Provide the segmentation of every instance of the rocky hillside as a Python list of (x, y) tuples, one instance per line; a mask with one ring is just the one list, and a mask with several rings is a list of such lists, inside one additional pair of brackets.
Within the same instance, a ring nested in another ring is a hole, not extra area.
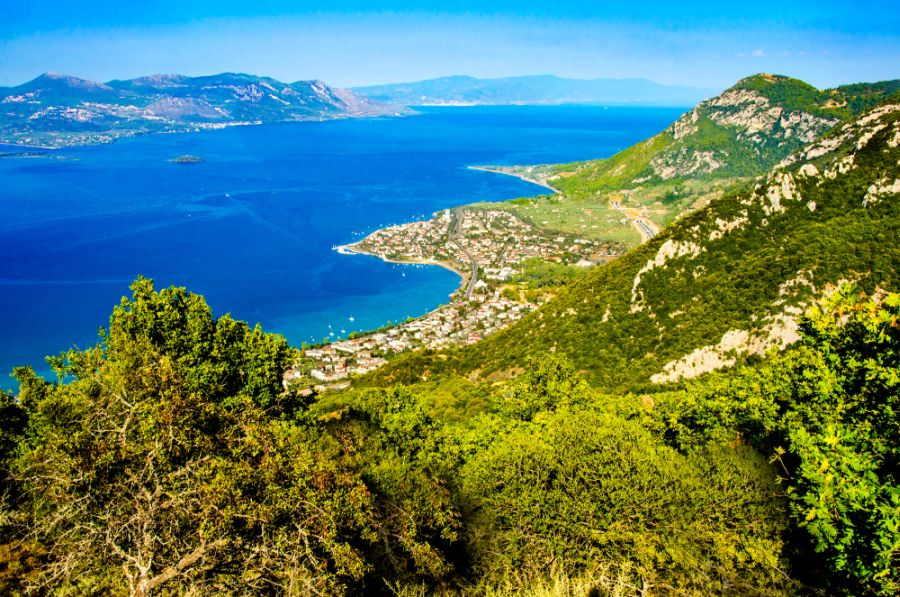
[[(898, 289), (900, 278), (900, 102), (890, 102), (864, 113), (787, 156), (752, 187), (728, 193), (680, 220), (647, 243), (582, 280), (512, 328), (466, 350), (450, 354), (414, 354), (379, 373), (374, 382), (415, 381), (444, 373), (462, 373), (475, 380), (517, 370), (527, 355), (550, 351), (564, 353), (598, 385), (611, 390), (674, 382), (759, 356), (771, 347), (785, 347), (797, 339), (796, 318), (811, 301), (843, 281), (855, 281), (869, 292)], [(735, 88), (729, 97), (747, 99), (731, 112), (733, 121), (742, 121), (747, 143), (755, 143), (749, 121), (794, 132), (781, 138), (786, 144), (825, 124), (823, 118), (812, 113), (795, 119), (768, 107), (748, 91)], [(723, 108), (719, 101), (698, 111), (698, 115)], [(688, 116), (677, 127), (689, 126), (694, 117)], [(749, 104), (761, 108), (751, 118)]]
[(406, 110), (367, 99), (350, 91), (331, 87), (320, 81), (301, 81), (288, 84), (269, 78), (230, 73), (201, 77), (189, 77), (178, 75), (156, 75), (129, 80), (100, 83), (53, 73), (48, 73), (20, 86), (0, 89), (0, 142), (29, 145), (60, 146), (108, 142), (120, 137), (144, 133), (186, 131), (243, 124), (369, 116), (395, 115)]
[(700, 103), (659, 134), (610, 158), (556, 167), (556, 183), (562, 190), (575, 193), (628, 188), (685, 180), (753, 176), (763, 173), (788, 155), (838, 124), (900, 90), (900, 81), (853, 85), (821, 91), (802, 81), (782, 76), (761, 74), (744, 79), (718, 96)]

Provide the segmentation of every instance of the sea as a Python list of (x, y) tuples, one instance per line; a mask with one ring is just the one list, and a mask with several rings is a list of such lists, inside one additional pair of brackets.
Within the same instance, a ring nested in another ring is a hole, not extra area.
[[(390, 264), (369, 256), (339, 254), (333, 247), (356, 241), (378, 228), (430, 217), (435, 211), (477, 201), (498, 201), (547, 193), (546, 189), (512, 177), (468, 169), (473, 165), (511, 165), (568, 162), (608, 156), (665, 128), (687, 108), (571, 106), (424, 107), (414, 116), (246, 126), (193, 133), (150, 135), (120, 140), (112, 144), (44, 151), (0, 145), (0, 354), (0, 388), (15, 389), (15, 380), (6, 376), (14, 366), (29, 365), (45, 376), (51, 373), (43, 357), (96, 344), (98, 328), (107, 325), (112, 310), (138, 275), (152, 278), (157, 287), (183, 286), (204, 296), (216, 315), (227, 314), (285, 336), (293, 344), (314, 343), (422, 315), (446, 302), (461, 282), (456, 274), (440, 267)], [(181, 164), (170, 161), (181, 155), (198, 155), (202, 163)]]

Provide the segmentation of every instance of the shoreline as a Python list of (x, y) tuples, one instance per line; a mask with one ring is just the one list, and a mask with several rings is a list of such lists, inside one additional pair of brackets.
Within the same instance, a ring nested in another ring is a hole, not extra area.
[(482, 166), (467, 166), (468, 169), (473, 170), (494, 173), (514, 177), (524, 181), (547, 189), (558, 195), (562, 195), (561, 191), (552, 186), (548, 183), (537, 180), (526, 175), (504, 170), (498, 169), (500, 167)]
[[(406, 265), (430, 265), (442, 267), (460, 276), (460, 284), (456, 291), (450, 294), (451, 298), (455, 294), (466, 289), (475, 272), (465, 272), (461, 271), (447, 262), (431, 260), (402, 261), (391, 259), (381, 254), (376, 254), (357, 248), (365, 239), (356, 242), (343, 245), (334, 246), (332, 249), (343, 255), (365, 255), (378, 258), (387, 263)], [(466, 169), (510, 176), (552, 191), (556, 195), (562, 195), (561, 191), (548, 184), (518, 173), (504, 170), (496, 166), (467, 166)], [(456, 210), (466, 206), (460, 206), (447, 209)], [(383, 229), (377, 229), (373, 234)]]
[(102, 140), (94, 140), (69, 143), (65, 142), (55, 145), (39, 145), (20, 143), (9, 140), (0, 140), (0, 147), (22, 148), (52, 150), (100, 146), (113, 144), (121, 140), (158, 135), (175, 134), (190, 134), (246, 126), (250, 127), (288, 123), (320, 123), (343, 120), (352, 120), (400, 118), (419, 115), (420, 113), (407, 107), (405, 111), (395, 111), (383, 113), (363, 114), (354, 113), (340, 114), (328, 116), (311, 116), (303, 118), (267, 121), (244, 121), (186, 124), (182, 128), (159, 130), (122, 129), (106, 132), (110, 136)]
[(0, 150), (6, 147), (16, 149), (32, 149), (49, 150), (53, 151), (62, 149), (66, 146), (48, 146), (25, 144), (11, 143), (7, 141), (0, 141)]

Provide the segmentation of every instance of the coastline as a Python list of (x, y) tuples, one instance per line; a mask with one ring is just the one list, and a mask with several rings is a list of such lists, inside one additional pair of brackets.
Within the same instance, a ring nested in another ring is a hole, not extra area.
[[(477, 278), (477, 265), (473, 260), (471, 271), (462, 271), (445, 261), (439, 261), (430, 259), (418, 260), (407, 260), (403, 261), (389, 258), (383, 254), (374, 253), (358, 248), (358, 245), (366, 240), (364, 239), (356, 242), (333, 247), (334, 250), (343, 255), (366, 255), (378, 258), (387, 263), (411, 265), (433, 265), (442, 267), (457, 274), (460, 278), (460, 286), (451, 296), (465, 289), (466, 299), (471, 294), (472, 290), (471, 286)], [(555, 195), (562, 195), (561, 191), (543, 181), (509, 170), (513, 167), (495, 166), (467, 166), (467, 169), (472, 170), (507, 175), (552, 191)], [(457, 212), (466, 206), (459, 206), (448, 210)], [(370, 238), (382, 229), (378, 229), (365, 238)], [(454, 234), (459, 234), (458, 229)]]
[(51, 151), (60, 149), (63, 147), (57, 146), (46, 146), (38, 145), (13, 143), (8, 141), (0, 141), (0, 150), (6, 147), (13, 149), (30, 149), (51, 150)]
[(405, 110), (399, 110), (390, 112), (369, 114), (361, 113), (353, 113), (313, 116), (289, 119), (266, 121), (262, 120), (185, 124), (181, 127), (158, 130), (129, 129), (113, 130), (99, 134), (107, 135), (101, 139), (90, 139), (73, 142), (68, 142), (66, 137), (60, 137), (60, 143), (53, 145), (39, 145), (24, 143), (19, 143), (9, 139), (0, 139), (0, 150), (4, 146), (19, 148), (50, 150), (98, 146), (112, 144), (121, 140), (149, 136), (172, 134), (190, 134), (208, 131), (219, 130), (235, 127), (250, 127), (288, 123), (299, 123), (304, 122), (317, 123), (344, 120), (365, 119), (400, 118), (421, 114), (409, 108)]
[(493, 173), (504, 175), (511, 176), (547, 189), (558, 195), (562, 195), (562, 192), (549, 184), (526, 175), (501, 169), (503, 167), (481, 166), (468, 166), (467, 169)]

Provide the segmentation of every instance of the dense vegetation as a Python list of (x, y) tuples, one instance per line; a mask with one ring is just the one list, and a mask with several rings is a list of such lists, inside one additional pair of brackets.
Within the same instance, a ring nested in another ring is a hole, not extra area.
[[(292, 594), (490, 592), (506, 586), (525, 590), (554, 570), (600, 592), (786, 594), (811, 581), (831, 593), (892, 595), (898, 590), (900, 429), (897, 420), (900, 355), (900, 295), (869, 302), (849, 287), (809, 314), (802, 347), (772, 361), (652, 396), (599, 394), (559, 357), (548, 355), (525, 362), (525, 374), (491, 388), (484, 408), (459, 425), (432, 417), (428, 393), (401, 387), (360, 391), (342, 409), (296, 396), (279, 384), (287, 348), (281, 338), (210, 313), (201, 298), (176, 288), (155, 292), (148, 280), (138, 280), (132, 297), (117, 307), (99, 346), (56, 359), (61, 379), (47, 383), (27, 369), (17, 370), (22, 392), (2, 403), (4, 480), (0, 585), (4, 593), (283, 593)], [(828, 573), (816, 578), (803, 576), (807, 565)]]
[(406, 442), (414, 432), (393, 412), (367, 413), (325, 426), (309, 416), (308, 404), (282, 387), (281, 378), (291, 352), (284, 340), (226, 317), (213, 318), (202, 297), (174, 288), (155, 293), (149, 280), (139, 280), (133, 285), (134, 295), (116, 308), (98, 347), (70, 352), (54, 360), (61, 381), (48, 383), (26, 368), (15, 372), (22, 386), (17, 401), (4, 401), (4, 440), (5, 493), (2, 592), (129, 593), (134, 595), (195, 590), (207, 593), (282, 592), (291, 594), (336, 593), (348, 587), (383, 589), (381, 578), (438, 578), (447, 574), (459, 518), (435, 469), (418, 465), (427, 444), (418, 447)]
[(748, 368), (722, 379), (693, 385), (687, 391), (668, 396), (656, 416), (663, 438), (688, 453), (716, 437), (733, 437), (736, 432), (744, 441), (770, 455), (779, 465), (794, 526), (804, 530), (813, 550), (829, 563), (822, 573), (834, 592), (851, 585), (853, 593), (892, 595), (900, 591), (900, 422), (897, 416), (900, 400), (900, 295), (890, 294), (881, 302), (863, 301), (846, 286), (822, 305), (812, 309), (803, 323), (804, 340), (800, 347), (759, 367)]

